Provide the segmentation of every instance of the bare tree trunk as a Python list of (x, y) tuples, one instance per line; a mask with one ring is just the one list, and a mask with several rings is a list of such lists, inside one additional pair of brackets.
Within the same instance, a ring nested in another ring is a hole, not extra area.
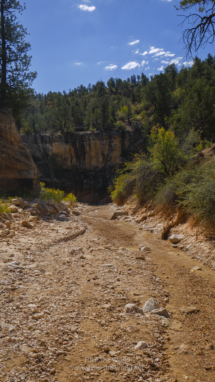
[(1, 56), (1, 86), (0, 93), (1, 91), (0, 104), (0, 108), (3, 109), (5, 108), (6, 96), (6, 48), (5, 29), (5, 25), (4, 6), (5, 0), (1, 0), (1, 39), (2, 43)]

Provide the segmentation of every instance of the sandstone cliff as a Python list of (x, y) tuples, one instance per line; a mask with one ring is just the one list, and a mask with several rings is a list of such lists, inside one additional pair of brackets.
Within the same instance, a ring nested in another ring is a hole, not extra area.
[(40, 180), (44, 181), (47, 186), (56, 187), (60, 188), (66, 191), (73, 192), (78, 197), (79, 201), (93, 202), (97, 202), (107, 195), (107, 187), (111, 184), (122, 161), (130, 158), (132, 153), (136, 153), (144, 149), (144, 140), (139, 129), (121, 131), (108, 131), (69, 133), (65, 135), (50, 135), (46, 134), (30, 135), (21, 135), (22, 139), (25, 146), (31, 154), (38, 168)]
[(23, 144), (15, 123), (9, 112), (0, 111), (0, 193), (11, 193), (12, 195), (28, 191), (37, 192), (40, 188), (38, 179), (36, 166), (31, 156), (24, 146)]

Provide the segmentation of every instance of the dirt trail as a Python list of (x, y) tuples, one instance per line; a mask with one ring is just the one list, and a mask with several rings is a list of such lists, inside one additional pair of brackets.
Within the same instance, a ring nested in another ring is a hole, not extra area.
[[(157, 235), (141, 230), (136, 223), (109, 219), (116, 208), (112, 205), (97, 207), (79, 205), (80, 216), (76, 217), (72, 215), (65, 221), (39, 221), (32, 231), (26, 229), (18, 232), (14, 238), (1, 243), (0, 256), (0, 381), (43, 381), (76, 382), (88, 380), (101, 382), (112, 381), (149, 381), (153, 382), (170, 381), (215, 381), (215, 357), (213, 344), (215, 344), (215, 272), (201, 265), (196, 261), (191, 259), (167, 242), (161, 241)], [(166, 308), (170, 315), (169, 319), (155, 314), (145, 313), (125, 313), (125, 304), (133, 303), (141, 309), (149, 298), (157, 298), (161, 307)], [(140, 259), (139, 245), (149, 247), (150, 251), (144, 252), (145, 260)], [(146, 349), (134, 349), (141, 340), (147, 344)], [(186, 313), (186, 308), (194, 307), (193, 313)], [(201, 270), (191, 271), (195, 266), (200, 266)]]

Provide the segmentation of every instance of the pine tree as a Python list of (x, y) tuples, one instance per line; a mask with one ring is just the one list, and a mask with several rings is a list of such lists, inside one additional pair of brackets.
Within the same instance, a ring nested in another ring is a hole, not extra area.
[(18, 116), (26, 106), (28, 101), (28, 90), (36, 76), (36, 72), (30, 72), (29, 69), (32, 57), (27, 54), (31, 47), (29, 43), (25, 41), (25, 38), (28, 33), (26, 29), (18, 22), (17, 13), (21, 13), (26, 7), (22, 6), (19, 1), (13, 0), (0, 0), (0, 10), (1, 14), (0, 23), (0, 109), (10, 109)]

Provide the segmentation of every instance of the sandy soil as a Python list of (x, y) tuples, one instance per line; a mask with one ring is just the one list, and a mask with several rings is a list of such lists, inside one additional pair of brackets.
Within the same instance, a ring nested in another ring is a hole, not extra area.
[[(215, 272), (191, 258), (177, 248), (173, 248), (169, 242), (161, 240), (159, 236), (143, 229), (133, 221), (109, 220), (116, 209), (114, 205), (94, 207), (79, 204), (77, 208), (81, 216), (69, 215), (63, 222), (56, 219), (35, 221), (33, 229), (21, 228), (19, 222), (21, 215), (17, 217), (16, 235), (12, 238), (2, 239), (0, 243), (0, 381), (43, 381), (76, 382), (88, 380), (101, 382), (112, 381), (196, 381), (215, 381), (215, 323), (214, 319), (215, 305)], [(169, 312), (169, 318), (150, 313), (125, 313), (125, 305), (131, 303), (141, 309), (149, 298), (156, 298), (161, 306)], [(148, 346), (143, 349), (134, 349), (141, 340)], [(139, 247), (147, 247), (150, 249), (141, 252)], [(197, 266), (202, 269), (192, 271)]]

